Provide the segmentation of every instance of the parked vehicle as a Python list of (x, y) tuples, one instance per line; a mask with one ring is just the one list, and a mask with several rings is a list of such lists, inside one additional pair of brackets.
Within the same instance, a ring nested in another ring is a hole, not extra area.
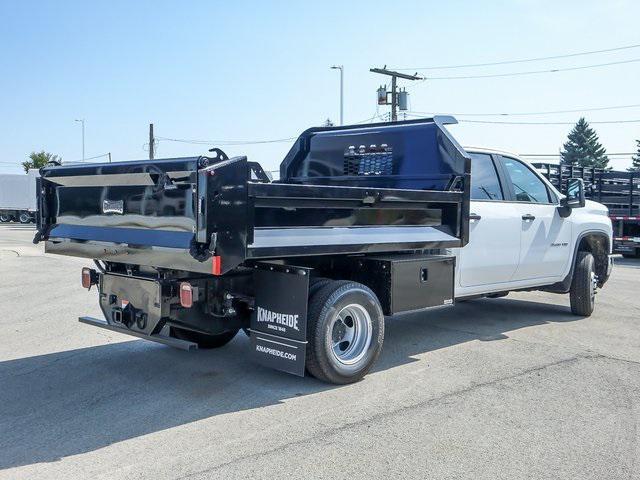
[(37, 169), (29, 170), (28, 174), (0, 174), (0, 222), (4, 223), (12, 221), (18, 221), (24, 224), (34, 222), (37, 202), (36, 188), (37, 178), (39, 177), (39, 173)]
[(572, 165), (563, 165), (544, 163), (535, 163), (534, 166), (557, 188), (562, 191), (566, 190), (568, 180), (572, 178), (580, 178), (584, 180), (586, 197), (601, 203), (608, 207), (613, 226), (614, 237), (613, 242), (613, 252), (621, 254), (626, 257), (640, 257), (640, 172), (606, 170)]
[(299, 375), (310, 374), (329, 383), (348, 383), (360, 379), (371, 369), (383, 346), (385, 317), (400, 312), (453, 305), (456, 299), (502, 296), (513, 290), (542, 290), (570, 294), (572, 312), (586, 317), (593, 312), (596, 289), (603, 286), (610, 274), (611, 223), (604, 206), (585, 200), (582, 179), (572, 180), (569, 196), (564, 197), (528, 164), (510, 153), (462, 148), (443, 126), (456, 121), (451, 116), (432, 119), (356, 126), (313, 128), (303, 132), (280, 165), (280, 181), (270, 181), (260, 166), (242, 157), (230, 158), (215, 148), (210, 156), (91, 165), (56, 166), (43, 169), (36, 242), (45, 241), (45, 252), (91, 258), (97, 267), (82, 269), (82, 284), (86, 289), (96, 285), (105, 320), (82, 316), (81, 322), (186, 349), (219, 347), (227, 343), (243, 328), (249, 335), (252, 355), (258, 363)]

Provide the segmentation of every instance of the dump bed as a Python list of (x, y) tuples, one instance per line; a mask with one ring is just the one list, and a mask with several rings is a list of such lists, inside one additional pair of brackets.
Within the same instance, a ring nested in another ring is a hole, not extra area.
[(468, 238), (469, 181), (470, 165), (468, 156), (443, 127), (443, 120), (435, 119), (366, 126), (309, 129), (297, 140), (282, 166), (282, 181), (271, 183), (259, 165), (243, 157), (229, 158), (217, 149), (209, 156), (101, 164), (48, 167), (42, 170), (42, 187), (39, 195), (40, 211), (36, 241), (45, 240), (45, 251), (127, 264), (205, 273), (224, 274), (255, 259), (324, 255), (402, 251), (464, 246)]

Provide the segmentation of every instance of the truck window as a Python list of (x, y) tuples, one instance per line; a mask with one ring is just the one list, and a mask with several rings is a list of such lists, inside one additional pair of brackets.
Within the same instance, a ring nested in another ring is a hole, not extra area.
[(504, 166), (508, 176), (512, 183), (516, 201), (535, 203), (550, 203), (549, 194), (545, 185), (540, 178), (533, 173), (524, 163), (509, 157), (502, 157)]
[(471, 153), (471, 198), (475, 200), (503, 200), (504, 198), (495, 167), (490, 154)]

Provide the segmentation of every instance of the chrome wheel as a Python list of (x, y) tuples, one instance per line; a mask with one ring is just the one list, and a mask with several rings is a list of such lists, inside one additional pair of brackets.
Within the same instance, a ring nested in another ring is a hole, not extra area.
[(346, 365), (354, 364), (361, 360), (365, 355), (371, 343), (372, 337), (372, 323), (370, 315), (363, 306), (355, 304), (349, 304), (341, 309), (334, 318), (327, 332), (332, 349), (333, 357), (339, 362)]
[(590, 299), (592, 306), (595, 302), (595, 294), (596, 296), (598, 278), (594, 271), (590, 271), (589, 293)]

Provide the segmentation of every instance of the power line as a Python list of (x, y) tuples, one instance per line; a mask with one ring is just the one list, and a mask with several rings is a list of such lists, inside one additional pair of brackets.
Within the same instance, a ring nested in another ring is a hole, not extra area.
[(234, 146), (258, 144), (265, 144), (285, 142), (294, 140), (298, 137), (291, 137), (278, 139), (264, 140), (208, 140), (186, 139), (180, 139), (156, 136), (156, 141), (168, 141), (184, 143), (204, 145), (212, 145), (212, 144), (224, 146)]
[[(526, 125), (575, 125), (575, 122), (525, 122), (503, 121), (499, 121), (469, 120), (461, 119), (460, 122), (468, 123), (489, 124), (503, 124)], [(615, 124), (636, 123), (640, 123), (640, 119), (632, 119), (630, 120), (620, 120), (598, 121), (590, 121), (589, 124)]]
[(424, 70), (438, 70), (479, 67), (492, 66), (511, 64), (523, 63), (574, 57), (595, 54), (632, 49), (640, 47), (640, 44), (634, 44), (632, 45), (624, 46), (606, 49), (580, 52), (542, 57), (538, 57), (522, 59), (501, 61), (484, 63), (439, 66), (425, 67), (398, 68), (397, 70), (405, 71)]
[[(462, 123), (493, 124), (502, 124), (525, 125), (575, 125), (575, 122), (530, 122), (508, 121), (477, 120), (460, 119), (459, 122)], [(590, 121), (589, 124), (614, 124), (635, 123), (639, 123), (640, 119), (630, 119), (628, 120), (618, 120), (596, 121)], [(425, 118), (419, 115), (408, 113), (407, 115), (418, 118)]]
[(67, 161), (63, 160), (63, 163), (81, 163), (84, 161), (91, 160), (104, 157), (108, 157), (110, 155), (109, 153), (105, 153), (105, 154), (98, 155), (79, 160), (73, 160)]
[(408, 112), (409, 113), (427, 115), (443, 115), (466, 116), (525, 116), (544, 115), (568, 113), (576, 113), (592, 111), (597, 111), (621, 109), (640, 107), (640, 104), (633, 104), (629, 105), (610, 106), (602, 107), (595, 107), (561, 110), (530, 112), (492, 113), (438, 113), (414, 111)]
[[(245, 145), (266, 144), (289, 142), (298, 138), (298, 136), (276, 139), (254, 140), (212, 140), (190, 139), (183, 139), (163, 137), (155, 136), (156, 141), (167, 141), (192, 144), (201, 145), (239, 146)], [(374, 119), (377, 115), (371, 117), (354, 123), (357, 124), (366, 123)]]
[(597, 64), (585, 65), (573, 67), (560, 68), (544, 70), (538, 70), (515, 72), (492, 74), (473, 75), (455, 76), (428, 77), (424, 80), (456, 80), (469, 79), (492, 78), (531, 75), (549, 73), (554, 73), (568, 71), (572, 71), (610, 66), (631, 63), (640, 62), (640, 58)]
[[(561, 156), (560, 153), (546, 154), (538, 153), (534, 153), (532, 154), (520, 154), (521, 156), (526, 157), (556, 157)], [(609, 156), (624, 156), (635, 155), (636, 153), (637, 152), (619, 153), (608, 153), (607, 151), (606, 155)]]
[[(73, 163), (81, 163), (84, 161), (91, 160), (104, 157), (108, 157), (111, 153), (104, 153), (106, 154), (97, 155), (92, 157), (88, 157), (83, 160), (82, 159), (76, 160), (64, 160), (63, 158), (62, 162), (66, 164)], [(0, 161), (0, 164), (5, 165), (14, 165), (22, 167), (21, 162), (17, 163), (15, 162), (5, 161)]]

